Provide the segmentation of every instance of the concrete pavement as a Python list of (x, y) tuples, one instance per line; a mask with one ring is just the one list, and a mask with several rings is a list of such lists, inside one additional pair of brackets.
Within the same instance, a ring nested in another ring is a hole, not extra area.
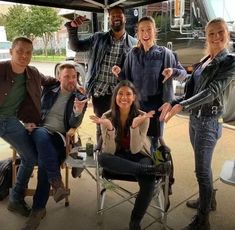
[[(99, 224), (100, 220), (97, 216), (96, 211), (96, 187), (95, 183), (85, 171), (80, 178), (73, 179), (70, 175), (70, 186), (71, 190), (70, 203), (70, 207), (64, 207), (64, 202), (55, 203), (51, 197), (49, 200), (47, 210), (47, 215), (40, 224), (39, 230), (122, 230), (128, 230), (128, 223), (132, 207), (129, 203), (125, 203), (104, 214), (103, 219), (103, 224)], [(165, 140), (172, 150), (172, 154), (174, 161), (175, 184), (173, 186), (173, 195), (170, 197), (171, 201), (171, 206), (169, 211), (167, 223), (170, 229), (180, 229), (189, 223), (195, 211), (186, 207), (185, 202), (189, 199), (198, 197), (198, 188), (194, 173), (194, 161), (192, 149), (189, 141), (188, 130), (188, 119), (184, 117), (178, 116), (169, 121), (165, 128)], [(224, 184), (219, 179), (221, 168), (225, 160), (230, 159), (235, 159), (235, 130), (227, 128), (223, 128), (223, 134), (216, 147), (213, 159), (214, 187), (218, 189), (217, 196), (217, 203), (218, 201), (217, 211), (211, 213), (211, 229), (216, 230), (231, 230), (235, 229), (235, 187)], [(27, 219), (10, 212), (6, 209), (8, 198), (0, 202), (0, 230), (19, 230)], [(90, 135), (95, 141), (95, 125), (89, 121), (89, 116), (92, 112), (92, 108), (89, 107), (80, 131), (83, 146)], [(142, 228), (150, 230), (161, 229), (160, 223), (153, 223), (153, 219), (146, 215), (142, 223)], [(11, 152), (8, 145), (0, 139), (0, 159), (4, 159), (11, 156)], [(118, 198), (114, 195), (109, 194), (106, 198), (106, 202), (110, 203)], [(37, 179), (35, 175), (30, 182), (33, 187)], [(32, 204), (32, 197), (25, 198), (29, 204)], [(148, 210), (155, 215), (158, 215), (155, 211)], [(131, 187), (137, 186), (132, 184)]]

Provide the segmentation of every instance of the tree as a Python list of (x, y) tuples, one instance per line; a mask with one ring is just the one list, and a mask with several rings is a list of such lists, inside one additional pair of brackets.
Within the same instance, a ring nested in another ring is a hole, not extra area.
[(8, 12), (5, 17), (6, 21), (6, 28), (8, 37), (11, 41), (15, 36), (25, 36), (32, 39), (36, 37), (40, 37), (43, 39), (44, 47), (44, 54), (47, 55), (47, 50), (48, 44), (52, 35), (52, 33), (58, 31), (62, 23), (62, 19), (58, 15), (56, 10), (52, 8), (45, 7), (33, 6), (27, 8), (22, 5), (18, 4), (10, 7)]
[(36, 37), (40, 37), (43, 39), (44, 47), (44, 54), (47, 55), (47, 49), (51, 36), (52, 38), (52, 33), (58, 31), (61, 25), (62, 21), (61, 17), (59, 17), (56, 10), (52, 8), (45, 7), (31, 6), (30, 9), (30, 15), (29, 19), (26, 24), (29, 29), (30, 27), (30, 35), (32, 35)]
[(5, 23), (7, 34), (7, 36), (9, 40), (13, 40), (15, 38), (13, 37), (22, 36), (27, 36), (24, 31), (25, 31), (25, 24), (23, 24), (27, 21), (28, 13), (26, 7), (25, 7), (22, 5), (15, 5), (11, 7), (10, 7), (8, 12), (5, 16)]

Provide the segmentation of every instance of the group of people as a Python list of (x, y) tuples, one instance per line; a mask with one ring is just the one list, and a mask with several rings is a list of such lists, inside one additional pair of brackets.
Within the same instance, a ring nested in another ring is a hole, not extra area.
[[(86, 108), (87, 100), (79, 101), (78, 99), (81, 92), (77, 90), (77, 73), (74, 65), (68, 64), (62, 64), (59, 68), (59, 78), (47, 77), (42, 74), (35, 68), (28, 65), (31, 60), (33, 49), (32, 41), (24, 37), (18, 37), (13, 42), (10, 50), (11, 56), (11, 61), (0, 62), (0, 92), (1, 96), (0, 109), (0, 137), (10, 144), (17, 151), (20, 156), (21, 162), (17, 174), (16, 182), (9, 196), (8, 210), (30, 217), (22, 229), (27, 230), (37, 228), (41, 220), (46, 214), (46, 205), (49, 197), (50, 187), (52, 187), (54, 200), (58, 202), (66, 197), (68, 193), (63, 184), (60, 172), (60, 165), (65, 157), (65, 148), (63, 140), (60, 136), (65, 134), (71, 127), (77, 127), (81, 124)], [(24, 199), (27, 186), (35, 165), (38, 165), (37, 187), (33, 200), (32, 210), (27, 204)]]
[[(213, 190), (211, 163), (213, 151), (217, 141), (221, 135), (221, 126), (220, 119), (223, 113), (223, 93), (226, 88), (235, 77), (235, 57), (227, 52), (227, 46), (229, 39), (228, 27), (223, 19), (217, 18), (209, 22), (206, 29), (207, 54), (195, 67), (195, 70), (187, 81), (186, 92), (183, 97), (175, 99), (173, 89), (173, 79), (184, 80), (188, 75), (172, 51), (156, 44), (156, 27), (154, 19), (150, 17), (142, 17), (137, 24), (137, 39), (130, 36), (125, 30), (126, 19), (124, 9), (118, 5), (109, 9), (109, 18), (110, 32), (99, 32), (84, 40), (79, 40), (77, 36), (77, 29), (85, 20), (84, 16), (79, 16), (72, 21), (66, 23), (71, 48), (76, 52), (90, 50), (90, 55), (85, 86), (86, 94), (92, 98), (94, 113), (90, 118), (97, 126), (97, 144), (102, 144), (102, 152), (98, 159), (99, 163), (104, 169), (114, 173), (134, 176), (138, 182), (140, 189), (133, 208), (129, 224), (129, 230), (141, 230), (141, 222), (153, 196), (156, 176), (164, 174), (169, 172), (169, 166), (166, 162), (155, 166), (151, 155), (157, 149), (159, 140), (163, 138), (164, 123), (176, 114), (184, 109), (190, 112), (189, 134), (195, 157), (195, 170), (199, 188), (199, 198), (193, 207), (197, 208), (197, 214), (190, 224), (183, 229), (190, 230), (210, 230), (209, 215)], [(12, 57), (10, 62), (0, 63), (0, 101), (0, 136), (14, 147), (21, 156), (21, 163), (17, 176), (17, 180), (9, 199), (8, 209), (29, 217), (23, 229), (28, 230), (36, 229), (39, 225), (41, 220), (46, 214), (46, 205), (49, 195), (50, 186), (52, 186), (55, 202), (59, 201), (68, 195), (61, 180), (60, 165), (64, 156), (64, 145), (59, 133), (64, 134), (71, 127), (77, 127), (81, 124), (86, 108), (87, 100), (79, 101), (77, 95), (83, 93), (78, 90), (76, 71), (72, 64), (62, 64), (59, 69), (59, 79), (45, 77), (34, 68), (28, 66), (31, 59), (33, 47), (31, 41), (25, 38), (18, 38), (13, 42), (11, 52)], [(33, 199), (32, 211), (24, 201), (24, 192), (27, 186), (29, 178), (36, 163), (39, 165), (37, 189)], [(41, 94), (41, 85), (43, 89)]]

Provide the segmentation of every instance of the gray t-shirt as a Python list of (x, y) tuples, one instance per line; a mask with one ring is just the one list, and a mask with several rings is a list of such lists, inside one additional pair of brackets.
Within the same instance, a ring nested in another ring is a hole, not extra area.
[(64, 93), (60, 92), (56, 101), (52, 107), (45, 120), (43, 126), (46, 127), (49, 131), (53, 132), (57, 132), (64, 133), (66, 132), (64, 125), (64, 114), (66, 105), (69, 98), (71, 94), (70, 92), (66, 93)]

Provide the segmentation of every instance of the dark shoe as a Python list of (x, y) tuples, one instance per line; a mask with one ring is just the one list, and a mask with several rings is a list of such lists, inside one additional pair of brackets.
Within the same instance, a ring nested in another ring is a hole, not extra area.
[(24, 200), (20, 201), (9, 201), (7, 208), (9, 211), (16, 212), (22, 215), (23, 216), (28, 217), (30, 214), (31, 210), (29, 206), (28, 206)]
[(37, 229), (40, 224), (41, 220), (46, 216), (46, 209), (44, 208), (45, 209), (37, 210), (32, 210), (32, 212), (30, 214), (29, 218), (26, 223), (24, 227), (20, 230), (33, 230)]
[(158, 175), (169, 174), (171, 165), (170, 164), (169, 162), (165, 162), (167, 163), (163, 163), (156, 165), (142, 165), (141, 168), (141, 174), (150, 175), (156, 175), (156, 176)]
[(210, 230), (209, 215), (201, 216), (197, 215), (193, 217), (192, 221), (189, 225), (182, 229), (183, 230)]
[(83, 172), (84, 168), (82, 168), (72, 167), (71, 173), (73, 178), (80, 177), (81, 177), (81, 173)]
[[(195, 200), (190, 200), (186, 202), (186, 206), (193, 209), (198, 209), (199, 205), (199, 198)], [(216, 193), (217, 189), (213, 189), (212, 196), (211, 205), (211, 209), (209, 210), (215, 211), (217, 206), (217, 202), (215, 196), (216, 198)]]
[(131, 222), (130, 220), (129, 226), (129, 230), (141, 230), (140, 223), (141, 222), (137, 221), (132, 220)]
[(51, 183), (50, 183), (53, 189), (53, 197), (56, 203), (57, 202), (58, 202), (65, 198), (65, 197), (69, 195), (69, 193), (65, 188), (63, 183), (61, 179), (54, 179), (56, 180), (52, 180)]

